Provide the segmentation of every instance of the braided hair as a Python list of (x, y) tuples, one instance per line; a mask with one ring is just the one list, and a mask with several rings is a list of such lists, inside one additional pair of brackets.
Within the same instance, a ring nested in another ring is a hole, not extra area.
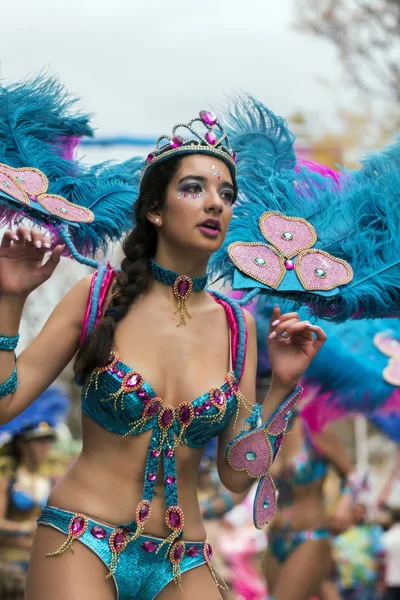
[(140, 194), (134, 206), (134, 218), (135, 226), (125, 239), (123, 243), (123, 251), (125, 256), (121, 264), (121, 271), (114, 282), (110, 301), (108, 307), (111, 311), (113, 316), (104, 315), (78, 352), (74, 366), (74, 372), (82, 381), (95, 367), (107, 365), (113, 345), (116, 323), (127, 314), (130, 307), (139, 296), (146, 292), (153, 278), (151, 266), (151, 258), (155, 256), (157, 247), (157, 230), (147, 217), (148, 213), (163, 208), (166, 200), (166, 193), (168, 185), (176, 173), (182, 160), (181, 156), (168, 160), (155, 166), (144, 183)]

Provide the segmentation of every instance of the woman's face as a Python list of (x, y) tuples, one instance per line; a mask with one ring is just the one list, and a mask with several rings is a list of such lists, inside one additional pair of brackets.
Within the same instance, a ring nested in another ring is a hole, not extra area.
[(161, 227), (159, 231), (159, 239), (176, 247), (184, 248), (186, 252), (193, 250), (203, 251), (210, 255), (222, 246), (232, 215), (232, 205), (235, 199), (235, 194), (231, 175), (229, 169), (223, 161), (206, 155), (195, 154), (184, 157), (177, 172), (167, 188), (166, 201), (161, 213)]

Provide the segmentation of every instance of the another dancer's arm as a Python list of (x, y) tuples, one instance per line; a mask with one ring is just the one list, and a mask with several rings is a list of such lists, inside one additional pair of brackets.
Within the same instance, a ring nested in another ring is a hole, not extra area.
[(351, 526), (353, 519), (354, 490), (350, 482), (353, 474), (355, 473), (353, 464), (345, 448), (334, 431), (331, 426), (327, 426), (323, 431), (313, 436), (313, 440), (316, 445), (318, 451), (322, 453), (333, 467), (343, 482), (341, 495), (336, 507), (332, 520), (332, 526), (335, 531), (344, 531)]
[[(68, 364), (78, 350), (82, 323), (90, 287), (91, 275), (82, 280), (61, 300), (52, 313), (40, 333), (15, 361), (14, 352), (0, 350), (0, 386), (10, 378), (15, 367), (18, 383), (15, 390), (0, 397), (0, 424), (7, 423), (23, 411), (52, 383)], [(49, 241), (37, 230), (32, 231), (20, 226), (17, 231), (7, 231), (4, 235), (0, 249), (0, 337), (17, 336), (24, 306), (29, 294), (51, 276), (60, 260), (62, 246), (57, 246), (46, 263), (42, 265), (44, 254), (49, 250), (43, 245)], [(36, 242), (41, 242), (41, 249), (35, 246)]]

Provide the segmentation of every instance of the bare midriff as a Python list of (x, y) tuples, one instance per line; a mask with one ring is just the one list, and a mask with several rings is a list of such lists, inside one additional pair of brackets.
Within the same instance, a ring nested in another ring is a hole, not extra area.
[[(110, 526), (116, 526), (130, 523), (134, 518), (136, 507), (142, 499), (145, 466), (151, 432), (146, 432), (128, 439), (109, 432), (83, 415), (83, 450), (65, 475), (54, 488), (48, 499), (48, 505), (76, 513), (82, 513)], [(197, 494), (197, 475), (203, 450), (180, 445), (176, 450), (176, 457), (179, 505), (185, 514), (184, 538), (193, 541), (203, 541), (206, 536), (200, 515)], [(155, 493), (152, 503), (152, 514), (144, 533), (157, 537), (164, 538), (168, 536), (169, 530), (165, 522), (165, 501), (163, 477), (160, 469), (157, 478)]]
[(280, 531), (288, 527), (292, 530), (297, 531), (316, 529), (326, 527), (328, 523), (328, 519), (324, 502), (323, 493), (323, 482), (319, 481), (306, 486), (296, 487), (292, 490), (292, 501), (290, 506), (281, 506), (276, 515), (273, 522), (270, 527), (271, 531)]

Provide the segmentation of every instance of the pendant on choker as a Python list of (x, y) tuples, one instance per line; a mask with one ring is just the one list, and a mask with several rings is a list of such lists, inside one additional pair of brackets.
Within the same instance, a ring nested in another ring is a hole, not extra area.
[(177, 327), (180, 327), (182, 324), (186, 326), (186, 316), (191, 320), (192, 316), (187, 307), (187, 300), (191, 293), (193, 288), (193, 283), (191, 278), (185, 275), (182, 275), (177, 277), (174, 284), (173, 289), (174, 294), (178, 304), (177, 308), (174, 314), (178, 312), (180, 313), (180, 321)]

